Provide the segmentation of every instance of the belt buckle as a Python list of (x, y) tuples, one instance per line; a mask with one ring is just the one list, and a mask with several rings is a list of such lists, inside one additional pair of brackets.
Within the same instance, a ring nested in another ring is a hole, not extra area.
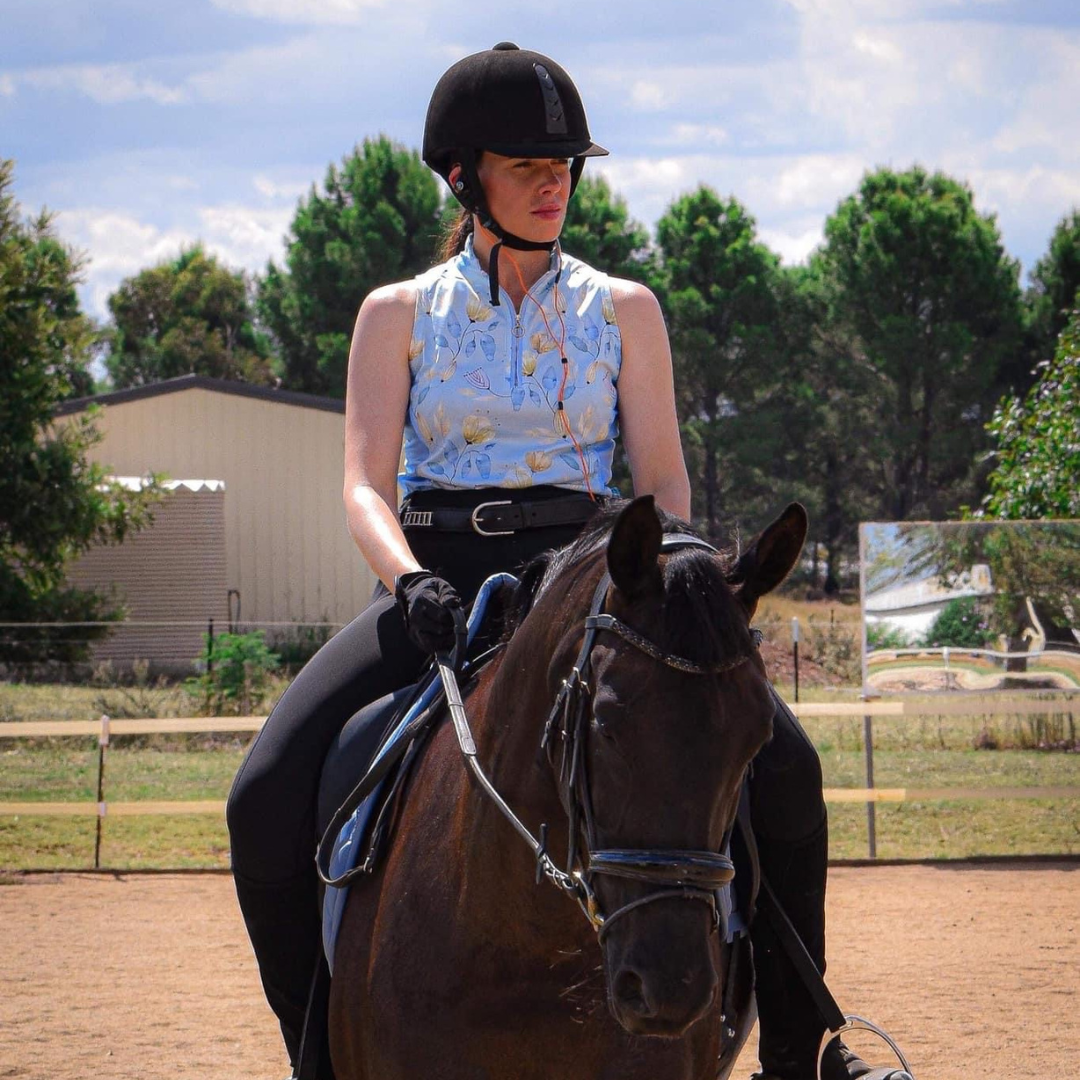
[(476, 533), (482, 536), (489, 537), (508, 535), (513, 535), (514, 530), (491, 531), (483, 528), (478, 520), (479, 513), (486, 508), (500, 506), (507, 506), (512, 505), (512, 500), (503, 500), (499, 501), (490, 501), (479, 504), (473, 509), (471, 516), (471, 521), (472, 527)]
[(432, 524), (432, 511), (422, 511), (408, 510), (404, 513), (401, 524), (403, 528), (422, 527), (430, 527)]

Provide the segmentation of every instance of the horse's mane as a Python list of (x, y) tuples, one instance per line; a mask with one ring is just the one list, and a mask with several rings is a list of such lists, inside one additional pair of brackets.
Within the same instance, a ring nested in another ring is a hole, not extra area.
[[(700, 547), (683, 547), (664, 555), (662, 576), (665, 597), (662, 622), (653, 640), (665, 650), (708, 667), (751, 651), (753, 647), (744, 612), (727, 577), (738, 558), (732, 549), (722, 549), (718, 556)], [(611, 501), (598, 511), (575, 541), (565, 547), (541, 554), (524, 567), (504, 628), (509, 638), (548, 589), (558, 582), (561, 591), (572, 592), (587, 578), (590, 591), (597, 579), (587, 574), (606, 547), (614, 522), (627, 501)], [(657, 508), (664, 534), (687, 534), (700, 537), (700, 533), (688, 522)]]

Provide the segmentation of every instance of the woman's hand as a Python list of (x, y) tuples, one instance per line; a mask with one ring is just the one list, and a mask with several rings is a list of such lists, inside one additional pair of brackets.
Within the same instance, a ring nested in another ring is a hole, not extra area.
[(428, 655), (451, 650), (456, 642), (454, 612), (462, 607), (461, 598), (450, 583), (426, 570), (419, 570), (401, 575), (395, 580), (395, 597), (404, 617), (409, 639)]

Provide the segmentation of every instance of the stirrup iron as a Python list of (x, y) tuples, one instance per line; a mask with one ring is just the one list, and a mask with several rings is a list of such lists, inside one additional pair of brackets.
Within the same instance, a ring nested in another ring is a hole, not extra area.
[[(893, 1038), (885, 1031), (869, 1020), (854, 1014), (845, 1014), (843, 1026), (835, 1030), (825, 1029), (817, 1054), (816, 1073), (817, 1080), (822, 1080), (821, 1068), (824, 1055), (829, 1044), (835, 1039), (850, 1031), (860, 1030), (869, 1032), (877, 1036), (887, 1044), (900, 1063), (903, 1073), (894, 1074), (894, 1080), (914, 1080), (908, 1061)], [(874, 1070), (863, 1080), (869, 1080), (872, 1075), (880, 1070)]]

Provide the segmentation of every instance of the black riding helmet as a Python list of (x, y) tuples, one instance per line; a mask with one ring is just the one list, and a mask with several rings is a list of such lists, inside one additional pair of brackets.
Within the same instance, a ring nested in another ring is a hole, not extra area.
[(587, 157), (606, 155), (609, 151), (591, 141), (581, 97), (566, 71), (548, 57), (503, 41), (489, 50), (467, 56), (447, 70), (436, 85), (427, 112), (422, 156), (425, 163), (449, 182), (449, 173), (455, 164), (461, 165), (461, 178), (450, 188), (456, 199), (499, 239), (490, 258), (491, 303), (498, 305), (498, 252), (501, 244), (521, 250), (552, 250), (556, 242), (534, 242), (518, 237), (502, 228), (489, 212), (476, 168), (476, 154), (484, 149), (513, 158), (571, 158), (571, 195), (575, 189)]

